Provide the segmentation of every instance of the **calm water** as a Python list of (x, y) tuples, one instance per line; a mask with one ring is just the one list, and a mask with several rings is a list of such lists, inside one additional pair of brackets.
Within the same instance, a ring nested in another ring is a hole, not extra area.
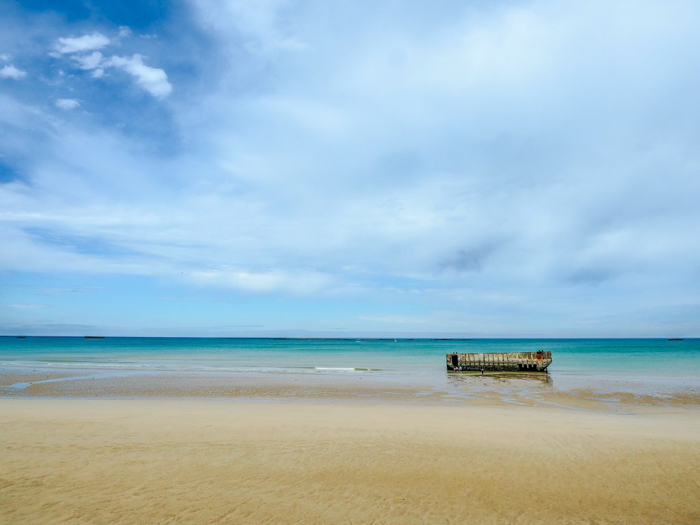
[(661, 339), (602, 339), (540, 340), (526, 339), (450, 341), (423, 340), (310, 340), (187, 338), (116, 338), (96, 339), (48, 337), (0, 337), (0, 369), (22, 367), (64, 369), (164, 371), (217, 371), (234, 373), (273, 374), (369, 374), (402, 377), (445, 376), (444, 355), (449, 352), (483, 352), (551, 350), (554, 360), (549, 370), (552, 378), (605, 378), (673, 384), (700, 384), (700, 339), (669, 341)]

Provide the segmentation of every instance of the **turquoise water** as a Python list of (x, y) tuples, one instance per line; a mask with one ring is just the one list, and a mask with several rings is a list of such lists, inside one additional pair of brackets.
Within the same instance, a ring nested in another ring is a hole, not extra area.
[(445, 376), (444, 355), (450, 352), (485, 352), (550, 350), (553, 354), (553, 363), (549, 369), (551, 377), (594, 377), (689, 383), (700, 382), (700, 339), (669, 341), (661, 339), (545, 339), (414, 340), (244, 339), (206, 338), (118, 338), (92, 339), (61, 337), (0, 337), (0, 368), (29, 367), (103, 370), (176, 371), (212, 371), (248, 373), (340, 374), (365, 373), (401, 376)]

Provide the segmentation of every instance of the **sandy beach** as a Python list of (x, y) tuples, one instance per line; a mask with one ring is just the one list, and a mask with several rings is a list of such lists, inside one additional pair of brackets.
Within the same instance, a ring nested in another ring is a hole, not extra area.
[(288, 523), (610, 523), (687, 524), (700, 522), (700, 415), (696, 408), (644, 407), (632, 415), (521, 406), (459, 406), (341, 402), (289, 402), (201, 399), (113, 399), (0, 399), (0, 465), (0, 523)]

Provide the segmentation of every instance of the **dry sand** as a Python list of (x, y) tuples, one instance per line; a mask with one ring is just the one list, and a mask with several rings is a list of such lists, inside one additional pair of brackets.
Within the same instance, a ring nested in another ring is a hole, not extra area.
[(647, 409), (644, 413), (628, 416), (536, 407), (394, 405), (362, 403), (306, 403), (200, 399), (184, 400), (115, 400), (1, 399), (0, 404), (0, 523), (472, 523), (683, 524), (700, 523), (700, 412), (692, 409)]

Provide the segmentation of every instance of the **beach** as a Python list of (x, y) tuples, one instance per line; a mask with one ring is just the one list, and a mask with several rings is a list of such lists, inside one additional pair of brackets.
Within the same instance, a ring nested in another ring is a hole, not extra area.
[(330, 403), (195, 399), (103, 399), (0, 399), (0, 462), (3, 466), (0, 490), (0, 521), (4, 523), (596, 523), (697, 523), (700, 519), (700, 413), (697, 409), (640, 408), (634, 416), (546, 407), (417, 405), (352, 402)]
[(0, 1), (0, 525), (346, 525), (700, 525), (700, 104), (700, 0), (555, 2), (548, 0), (411, 2), (250, 0), (66, 1)]
[[(665, 524), (700, 523), (700, 382), (696, 373), (700, 360), (697, 339), (677, 344), (657, 340), (543, 341), (396, 341), (147, 339), (6, 338), (0, 342), (0, 523), (294, 523)], [(445, 350), (556, 348), (551, 373), (449, 373), (444, 370)]]

